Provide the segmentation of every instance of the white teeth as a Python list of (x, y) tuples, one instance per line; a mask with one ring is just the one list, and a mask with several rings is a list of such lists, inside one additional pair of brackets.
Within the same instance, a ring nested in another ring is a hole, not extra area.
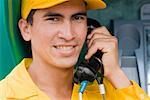
[(56, 46), (57, 49), (64, 50), (69, 50), (73, 49), (73, 46)]

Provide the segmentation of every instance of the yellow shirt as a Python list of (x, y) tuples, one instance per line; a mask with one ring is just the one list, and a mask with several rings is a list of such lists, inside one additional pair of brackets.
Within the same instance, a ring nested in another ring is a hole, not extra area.
[[(50, 98), (37, 87), (33, 82), (28, 72), (27, 73), (27, 69), (30, 65), (32, 61), (32, 59), (24, 59), (20, 64), (16, 66), (12, 72), (4, 79), (1, 81), (0, 82), (0, 100), (50, 100)], [(133, 81), (130, 81), (134, 84), (133, 85), (126, 88), (120, 89), (115, 89), (109, 82), (105, 77), (104, 79), (104, 83), (106, 91), (105, 98), (106, 96), (106, 100), (150, 100), (150, 99), (144, 91)], [(95, 82), (92, 84), (87, 86), (87, 87), (83, 95), (83, 100), (102, 100), (102, 98), (99, 91), (97, 82)], [(78, 100), (78, 90), (80, 86), (76, 84), (74, 84), (72, 95), (72, 99), (70, 100)]]

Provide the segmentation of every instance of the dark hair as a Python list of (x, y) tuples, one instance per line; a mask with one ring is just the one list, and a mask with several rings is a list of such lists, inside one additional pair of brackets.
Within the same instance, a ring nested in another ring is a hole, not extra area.
[(36, 10), (37, 9), (32, 9), (29, 14), (27, 18), (27, 22), (32, 25), (33, 23), (33, 16)]

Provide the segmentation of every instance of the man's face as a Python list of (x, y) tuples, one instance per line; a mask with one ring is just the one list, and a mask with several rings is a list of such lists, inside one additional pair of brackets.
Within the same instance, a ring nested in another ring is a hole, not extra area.
[(44, 63), (44, 64), (48, 64), (49, 66), (53, 66), (61, 68), (69, 68), (75, 65), (77, 61), (84, 42), (86, 37), (87, 31), (87, 29), (86, 8), (83, 2), (83, 0), (71, 0), (68, 2), (66, 2), (56, 6), (49, 8), (45, 9), (37, 10), (33, 16), (33, 24), (30, 28), (31, 34), (31, 42), (33, 57), (33, 61), (45, 62)]

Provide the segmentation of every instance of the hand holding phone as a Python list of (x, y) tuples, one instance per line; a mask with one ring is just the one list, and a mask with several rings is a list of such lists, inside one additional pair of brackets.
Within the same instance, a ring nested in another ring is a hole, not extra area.
[[(101, 58), (102, 58), (103, 53), (99, 50), (88, 60), (85, 60), (81, 62), (77, 68), (75, 73), (74, 76), (74, 82), (76, 83), (80, 83), (85, 80), (91, 82), (93, 82), (97, 77), (98, 72), (100, 69), (100, 74), (103, 79), (104, 71), (104, 70)], [(97, 21), (96, 23), (95, 20), (91, 19), (88, 18), (88, 33), (86, 34), (90, 34), (93, 29), (99, 27), (100, 27), (100, 25)]]

